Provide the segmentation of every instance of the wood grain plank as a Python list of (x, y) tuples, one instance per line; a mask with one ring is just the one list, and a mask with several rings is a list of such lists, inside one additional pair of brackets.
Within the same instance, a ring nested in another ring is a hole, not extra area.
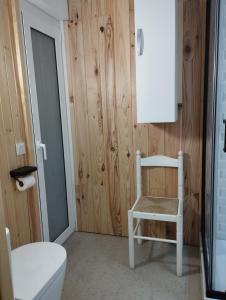
[(71, 1), (68, 1), (69, 11), (69, 16), (70, 20), (76, 20), (80, 18), (81, 16), (81, 11), (79, 9), (81, 5), (81, 0), (75, 0)]
[[(8, 211), (7, 216), (9, 216), (8, 223), (13, 225), (13, 243), (17, 244), (21, 241), (25, 242), (25, 241), (30, 240), (29, 221), (29, 214), (26, 196), (21, 193), (18, 193), (15, 188), (15, 183), (10, 178), (9, 171), (19, 165), (24, 164), (24, 160), (16, 157), (15, 149), (16, 135), (21, 137), (21, 133), (17, 128), (21, 127), (19, 116), (17, 103), (18, 103), (18, 96), (16, 82), (12, 49), (10, 31), (9, 16), (7, 3), (2, 3), (2, 15), (1, 17), (3, 24), (1, 35), (1, 54), (1, 101), (2, 135), (2, 141), (5, 145), (5, 157), (1, 157), (1, 166), (5, 165), (5, 171), (2, 175), (4, 179), (4, 186), (6, 187), (5, 194), (5, 207)], [(20, 220), (25, 220), (25, 222), (20, 222)]]
[(199, 240), (200, 212), (200, 188), (201, 166), (201, 151), (202, 129), (200, 118), (202, 114), (203, 88), (203, 78), (204, 54), (205, 56), (203, 38), (205, 34), (205, 9), (206, 1), (184, 1), (184, 64), (183, 68), (184, 72), (183, 109), (182, 115), (183, 120), (182, 135), (182, 148), (185, 153), (185, 176), (186, 180), (185, 189), (185, 241), (190, 244), (197, 245)]
[(73, 138), (75, 141), (73, 144), (73, 149), (75, 165), (75, 183), (76, 193), (77, 215), (78, 229), (84, 231), (92, 231), (94, 222), (93, 221), (92, 209), (88, 205), (89, 198), (92, 197), (92, 193), (90, 179), (89, 150), (90, 148), (88, 131), (89, 132), (87, 113), (87, 109), (86, 78), (84, 60), (83, 36), (81, 16), (81, 5), (76, 7), (79, 17), (73, 21), (67, 22), (69, 55), (67, 55), (68, 61), (67, 61), (69, 73), (69, 77), (73, 83), (68, 86), (70, 86), (69, 95), (70, 99), (71, 119), (72, 117)]
[[(10, 43), (10, 40), (5, 37), (4, 59), (5, 67), (4, 74), (6, 78), (7, 86), (5, 86), (7, 93), (6, 97), (7, 97), (9, 101), (3, 101), (2, 104), (3, 112), (4, 110), (3, 120), (5, 132), (6, 142), (8, 146), (8, 166), (10, 170), (20, 165), (24, 165), (24, 158), (17, 157), (15, 154), (15, 145), (18, 140), (24, 140), (24, 131), (22, 134), (21, 131), (21, 116), (19, 112), (18, 103), (19, 99), (18, 98), (17, 88), (15, 85), (16, 82), (15, 73), (13, 69), (12, 56), (12, 47)], [(26, 196), (18, 191), (15, 186), (15, 182), (10, 179), (14, 191), (13, 203), (15, 210), (17, 221), (17, 235), (19, 240), (27, 241), (31, 240), (30, 231), (31, 230), (27, 230), (27, 224), (24, 222), (20, 222), (20, 220), (29, 220), (29, 210)]]
[[(1, 181), (0, 184), (0, 279), (1, 277), (0, 284), (0, 299), (3, 300), (8, 300), (13, 299), (13, 293), (12, 282), (10, 264), (8, 253), (7, 243), (5, 229), (6, 226), (5, 221), (4, 209), (3, 202), (3, 198), (1, 186)], [(2, 0), (0, 2), (0, 8), (2, 3), (1, 2)], [(1, 20), (0, 23), (1, 25)]]
[(113, 6), (114, 4), (112, 0), (99, 0), (98, 3), (98, 9), (99, 7), (98, 14), (100, 16), (112, 16)]
[(99, 18), (97, 17), (98, 7), (96, 2), (92, 0), (92, 3), (84, 2), (82, 6), (83, 29), (84, 41), (85, 68), (86, 72), (88, 113), (90, 146), (92, 150), (90, 163), (91, 167), (91, 180), (93, 191), (93, 206), (95, 231), (102, 233), (108, 233), (109, 229), (108, 227), (109, 223), (108, 221), (110, 212), (107, 208), (106, 202), (108, 190), (108, 180), (106, 164), (106, 160), (104, 142), (103, 102), (101, 86), (100, 66), (99, 35)]
[[(8, 155), (6, 139), (5, 134), (5, 130), (0, 130), (0, 140), (1, 152), (2, 154), (0, 158), (0, 162), (1, 166), (0, 171), (1, 180), (3, 183), (4, 190), (3, 188), (2, 193), (4, 199), (10, 199), (6, 202), (4, 201), (5, 216), (9, 221), (11, 218), (14, 231), (15, 241), (16, 243), (16, 217), (14, 209), (13, 210), (7, 209), (12, 206), (13, 192), (12, 193), (11, 183), (8, 177)], [(0, 97), (0, 124), (1, 128), (4, 128), (3, 115), (3, 102), (7, 96), (6, 91), (7, 93), (7, 88), (5, 80), (5, 71), (4, 54), (4, 50), (2, 46), (0, 48), (0, 83), (1, 87), (0, 92), (1, 90)], [(4, 11), (3, 6), (5, 5), (2, 0), (1, 5), (1, 19), (0, 17), (1, 22), (0, 39), (3, 43), (4, 39), (3, 30), (5, 28), (4, 19), (2, 15)]]
[[(149, 156), (161, 154), (164, 154), (165, 150), (165, 124), (148, 124), (148, 142), (149, 146), (148, 153), (145, 155)], [(165, 175), (166, 171), (165, 168), (149, 168), (147, 173), (148, 179), (147, 191), (147, 195), (160, 196), (166, 196), (166, 186)], [(146, 230), (151, 236), (160, 237), (165, 237), (166, 225), (164, 222), (149, 221), (151, 222), (146, 222), (147, 226)]]
[(115, 54), (116, 90), (117, 112), (118, 135), (119, 145), (119, 162), (120, 184), (121, 206), (121, 213), (122, 235), (127, 235), (127, 212), (131, 205), (131, 201), (134, 197), (134, 158), (133, 135), (133, 123), (132, 102), (130, 76), (130, 38), (128, 33), (130, 32), (129, 9), (129, 2), (116, 0), (114, 3), (113, 19), (114, 17), (115, 31), (114, 30), (115, 38)]
[(107, 188), (108, 192), (107, 197), (103, 206), (107, 209), (108, 213), (107, 215), (109, 219), (110, 227), (110, 231), (107, 233), (113, 233), (120, 236), (121, 232), (120, 200), (120, 192), (119, 188), (120, 178), (119, 170), (118, 147), (117, 118), (115, 76), (114, 53), (114, 32), (113, 19), (109, 16), (105, 17), (101, 17), (99, 23), (99, 50), (101, 87), (102, 95), (103, 117), (104, 138), (105, 148), (107, 176), (108, 176)]
[[(177, 158), (178, 156), (178, 151), (179, 151), (181, 147), (182, 125), (182, 117), (181, 108), (179, 111), (178, 121), (174, 124), (166, 124), (165, 129), (165, 155), (166, 155)], [(165, 195), (168, 197), (177, 197), (178, 189), (178, 170), (169, 168), (165, 170), (165, 186), (166, 190)], [(172, 238), (172, 239), (176, 238), (176, 228), (175, 224), (171, 223), (166, 223), (166, 230), (165, 234), (168, 238)]]
[(90, 150), (90, 177), (92, 192), (91, 207), (93, 207), (94, 230), (101, 233), (101, 191), (102, 175), (101, 177), (102, 157), (101, 152), (99, 152), (101, 143), (101, 139), (103, 132), (102, 116), (101, 95), (99, 88), (99, 80), (98, 76), (99, 70), (99, 66), (97, 58), (97, 53), (98, 49), (96, 44), (97, 42), (97, 36), (93, 37), (93, 28), (96, 24), (93, 25), (92, 4), (88, 2), (82, 2), (82, 16), (83, 20), (86, 19), (86, 22), (83, 21), (83, 32), (84, 54), (85, 59), (84, 60), (86, 79), (87, 107), (87, 112), (89, 135)]

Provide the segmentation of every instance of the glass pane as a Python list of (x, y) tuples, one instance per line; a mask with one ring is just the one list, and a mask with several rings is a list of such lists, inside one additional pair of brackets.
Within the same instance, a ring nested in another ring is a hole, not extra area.
[(214, 251), (213, 264), (213, 289), (217, 291), (225, 292), (226, 288), (226, 211), (226, 154), (223, 150), (224, 146), (224, 138), (225, 128), (223, 121), (226, 117), (226, 2), (221, 0), (220, 3), (219, 36), (218, 65), (216, 108), (216, 121), (215, 144), (215, 159), (214, 182), (214, 208), (213, 247)]
[(208, 24), (209, 32), (208, 50), (207, 54), (208, 64), (207, 68), (208, 70), (208, 74), (206, 79), (206, 83), (207, 89), (205, 90), (206, 112), (205, 128), (204, 128), (206, 137), (205, 152), (205, 163), (204, 190), (204, 202), (202, 206), (202, 223), (203, 241), (205, 264), (206, 268), (205, 268), (207, 279), (207, 289), (211, 289), (212, 285), (212, 230), (213, 226), (212, 222), (213, 218), (213, 177), (214, 163), (213, 165), (214, 157), (214, 138), (215, 108), (216, 90), (215, 79), (216, 69), (215, 62), (217, 37), (216, 33), (216, 29), (217, 19), (216, 21), (217, 9), (216, 2), (212, 1), (211, 6), (210, 23)]
[(55, 40), (52, 38), (36, 30), (32, 29), (31, 30), (34, 63), (36, 83), (38, 102), (39, 116), (41, 132), (41, 139), (42, 143), (46, 144), (47, 152), (47, 161), (44, 161), (44, 166), (46, 190), (48, 215), (50, 240), (53, 241), (69, 226), (67, 200), (64, 155), (61, 118), (59, 92), (57, 71), (55, 47)]

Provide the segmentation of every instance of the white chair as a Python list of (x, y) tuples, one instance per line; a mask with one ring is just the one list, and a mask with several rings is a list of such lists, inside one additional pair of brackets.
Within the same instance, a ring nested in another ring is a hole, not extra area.
[[(179, 151), (177, 159), (165, 156), (154, 156), (142, 158), (139, 149), (136, 154), (136, 169), (137, 174), (136, 178), (137, 198), (131, 210), (128, 211), (129, 246), (129, 263), (131, 268), (135, 268), (134, 257), (134, 240), (137, 239), (139, 244), (144, 240), (157, 241), (176, 244), (177, 250), (176, 249), (177, 265), (177, 276), (182, 276), (182, 265), (183, 243), (183, 206), (184, 194), (183, 156), (183, 152)], [(170, 198), (146, 196), (142, 196), (142, 173), (141, 171), (142, 167), (157, 167), (178, 168), (178, 198)], [(176, 222), (176, 240), (157, 238), (156, 237), (142, 236), (142, 220), (150, 220), (170, 222)], [(134, 218), (137, 221), (134, 229)]]

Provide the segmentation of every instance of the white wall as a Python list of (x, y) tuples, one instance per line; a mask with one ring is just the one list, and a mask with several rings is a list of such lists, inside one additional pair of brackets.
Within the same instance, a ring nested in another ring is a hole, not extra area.
[(68, 4), (67, 0), (27, 0), (38, 7), (50, 15), (54, 17), (59, 20), (66, 20), (69, 18), (68, 13)]

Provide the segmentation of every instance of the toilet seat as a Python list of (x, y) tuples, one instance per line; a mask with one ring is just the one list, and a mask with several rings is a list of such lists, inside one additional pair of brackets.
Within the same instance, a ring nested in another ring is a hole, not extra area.
[(60, 273), (65, 271), (66, 265), (66, 259), (67, 257), (65, 249), (61, 246), (57, 244), (48, 242), (40, 242), (25, 245), (21, 247), (17, 248), (11, 252), (12, 262), (12, 271), (14, 294), (15, 299), (21, 299), (25, 300), (38, 299), (45, 291), (52, 282), (58, 277)]

